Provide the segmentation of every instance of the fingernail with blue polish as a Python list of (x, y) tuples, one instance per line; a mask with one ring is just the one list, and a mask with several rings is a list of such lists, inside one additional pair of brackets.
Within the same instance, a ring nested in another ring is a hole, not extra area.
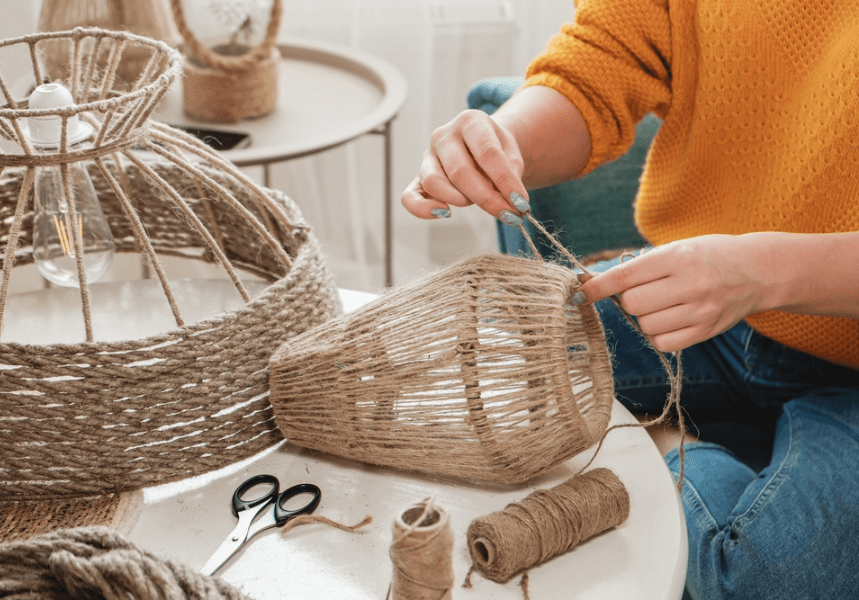
[(526, 213), (530, 212), (530, 204), (521, 194), (517, 192), (510, 193), (510, 199), (515, 208), (521, 212)]
[(500, 212), (498, 216), (500, 220), (510, 225), (515, 226), (520, 226), (522, 223), (522, 219), (518, 216), (510, 211), (505, 210)]
[(574, 305), (579, 305), (583, 304), (586, 300), (586, 296), (583, 291), (578, 291), (572, 296), (571, 300)]
[(444, 208), (436, 208), (432, 209), (430, 214), (435, 218), (440, 219), (445, 218), (449, 218), (451, 215), (451, 210)]

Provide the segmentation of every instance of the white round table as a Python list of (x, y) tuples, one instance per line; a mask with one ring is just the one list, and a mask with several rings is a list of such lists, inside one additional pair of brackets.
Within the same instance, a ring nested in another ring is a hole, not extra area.
[[(331, 598), (355, 600), (384, 598), (391, 578), (389, 551), (393, 518), (413, 504), (430, 496), (449, 511), (455, 537), (454, 566), (458, 584), (464, 579), (470, 565), (465, 535), (469, 522), (524, 498), (531, 490), (553, 486), (574, 475), (590, 456), (588, 451), (525, 485), (505, 486), (477, 482), (455, 481), (371, 466), (311, 452), (285, 442), (250, 459), (201, 476), (144, 490), (144, 505), (128, 537), (154, 553), (200, 569), (236, 523), (228, 504), (234, 488), (252, 474), (272, 473), (286, 486), (306, 481), (322, 488), (322, 501), (315, 514), (346, 524), (355, 524), (369, 514), (374, 521), (355, 534), (316, 524), (300, 526), (283, 536), (277, 528), (260, 534), (217, 573), (256, 600), (279, 600), (283, 598)], [(530, 596), (536, 600), (599, 599), (677, 600), (681, 598), (687, 558), (686, 529), (677, 491), (664, 461), (643, 428), (625, 428), (611, 432), (593, 465), (613, 469), (630, 493), (631, 512), (625, 523), (530, 571)], [(95, 284), (91, 288), (96, 340), (136, 338), (173, 328), (172, 316), (155, 279)], [(77, 289), (52, 289), (9, 295), (1, 341), (38, 343), (82, 341), (83, 330)], [(190, 322), (239, 305), (242, 301), (230, 282), (221, 280), (183, 280), (172, 282), (177, 301)], [(474, 575), (472, 589), (455, 588), (454, 598), (521, 600), (518, 578), (501, 585)], [(341, 291), (347, 311), (375, 298), (371, 294)], [(631, 422), (635, 419), (616, 401), (611, 422)], [(250, 291), (260, 291), (262, 283), (247, 282)]]
[(392, 150), (391, 125), (406, 100), (407, 84), (402, 74), (386, 61), (355, 49), (311, 41), (292, 41), (278, 45), (281, 56), (278, 75), (279, 90), (277, 107), (270, 114), (232, 124), (211, 123), (192, 118), (183, 112), (181, 78), (174, 83), (155, 111), (154, 119), (172, 125), (250, 133), (249, 147), (223, 151), (222, 155), (239, 166), (261, 165), (263, 169), (263, 184), (269, 188), (270, 177), (269, 164), (311, 155), (339, 146), (366, 134), (376, 134), (384, 137), (384, 226), (385, 286), (392, 284)]

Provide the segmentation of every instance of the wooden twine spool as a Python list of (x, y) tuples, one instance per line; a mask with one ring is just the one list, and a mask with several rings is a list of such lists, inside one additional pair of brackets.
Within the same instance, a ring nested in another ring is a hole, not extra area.
[(280, 55), (275, 43), (282, 12), (281, 0), (273, 0), (271, 13), (263, 41), (260, 45), (252, 49), (242, 45), (223, 45), (209, 48), (196, 37), (187, 25), (180, 0), (171, 0), (171, 6), (177, 27), (184, 41), (186, 51), (183, 86), (183, 106), (186, 113), (200, 120), (227, 123), (235, 123), (244, 118), (261, 116), (270, 112), (276, 107), (278, 98), (278, 63)]
[(448, 512), (430, 498), (406, 510), (395, 518), (393, 525), (393, 540), (389, 552), (393, 565), (393, 575), (387, 598), (394, 600), (451, 600), (454, 581), (452, 560), (453, 538)]
[(625, 521), (629, 514), (629, 496), (623, 484), (611, 470), (599, 468), (578, 475), (548, 490), (537, 490), (520, 502), (511, 504), (504, 509), (476, 519), (470, 525), (467, 531), (468, 546), (475, 569), (490, 580), (501, 583), (506, 582), (514, 575), (570, 550), (591, 537)]

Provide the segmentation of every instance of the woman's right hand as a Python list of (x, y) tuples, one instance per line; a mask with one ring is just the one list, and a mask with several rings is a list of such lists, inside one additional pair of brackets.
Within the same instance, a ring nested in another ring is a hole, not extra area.
[(418, 217), (428, 219), (450, 217), (450, 207), (463, 207), (474, 204), (497, 218), (515, 223), (519, 213), (528, 212), (527, 192), (522, 181), (524, 162), (518, 143), (512, 133), (484, 112), (477, 110), (466, 110), (451, 121), (433, 132), (430, 145), (423, 156), (418, 174), (402, 194), (402, 203), (407, 210)]

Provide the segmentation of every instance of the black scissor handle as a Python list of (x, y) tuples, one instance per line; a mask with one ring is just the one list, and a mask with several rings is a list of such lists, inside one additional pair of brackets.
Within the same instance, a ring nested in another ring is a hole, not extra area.
[[(318, 505), (321, 499), (321, 491), (319, 487), (313, 484), (305, 483), (292, 486), (280, 494), (275, 502), (274, 511), (275, 520), (278, 527), (283, 526), (287, 521), (296, 516), (304, 514), (310, 514), (314, 512)], [(313, 495), (309, 502), (299, 509), (289, 510), (283, 508), (282, 504), (292, 498), (303, 493), (309, 493)]]
[[(235, 491), (232, 498), (232, 509), (234, 516), (238, 517), (239, 512), (252, 508), (271, 501), (278, 495), (279, 489), (279, 481), (275, 476), (267, 474), (261, 474), (252, 477), (243, 482)], [(269, 484), (271, 487), (266, 493), (259, 497), (246, 500), (242, 497), (252, 488), (261, 484)]]

